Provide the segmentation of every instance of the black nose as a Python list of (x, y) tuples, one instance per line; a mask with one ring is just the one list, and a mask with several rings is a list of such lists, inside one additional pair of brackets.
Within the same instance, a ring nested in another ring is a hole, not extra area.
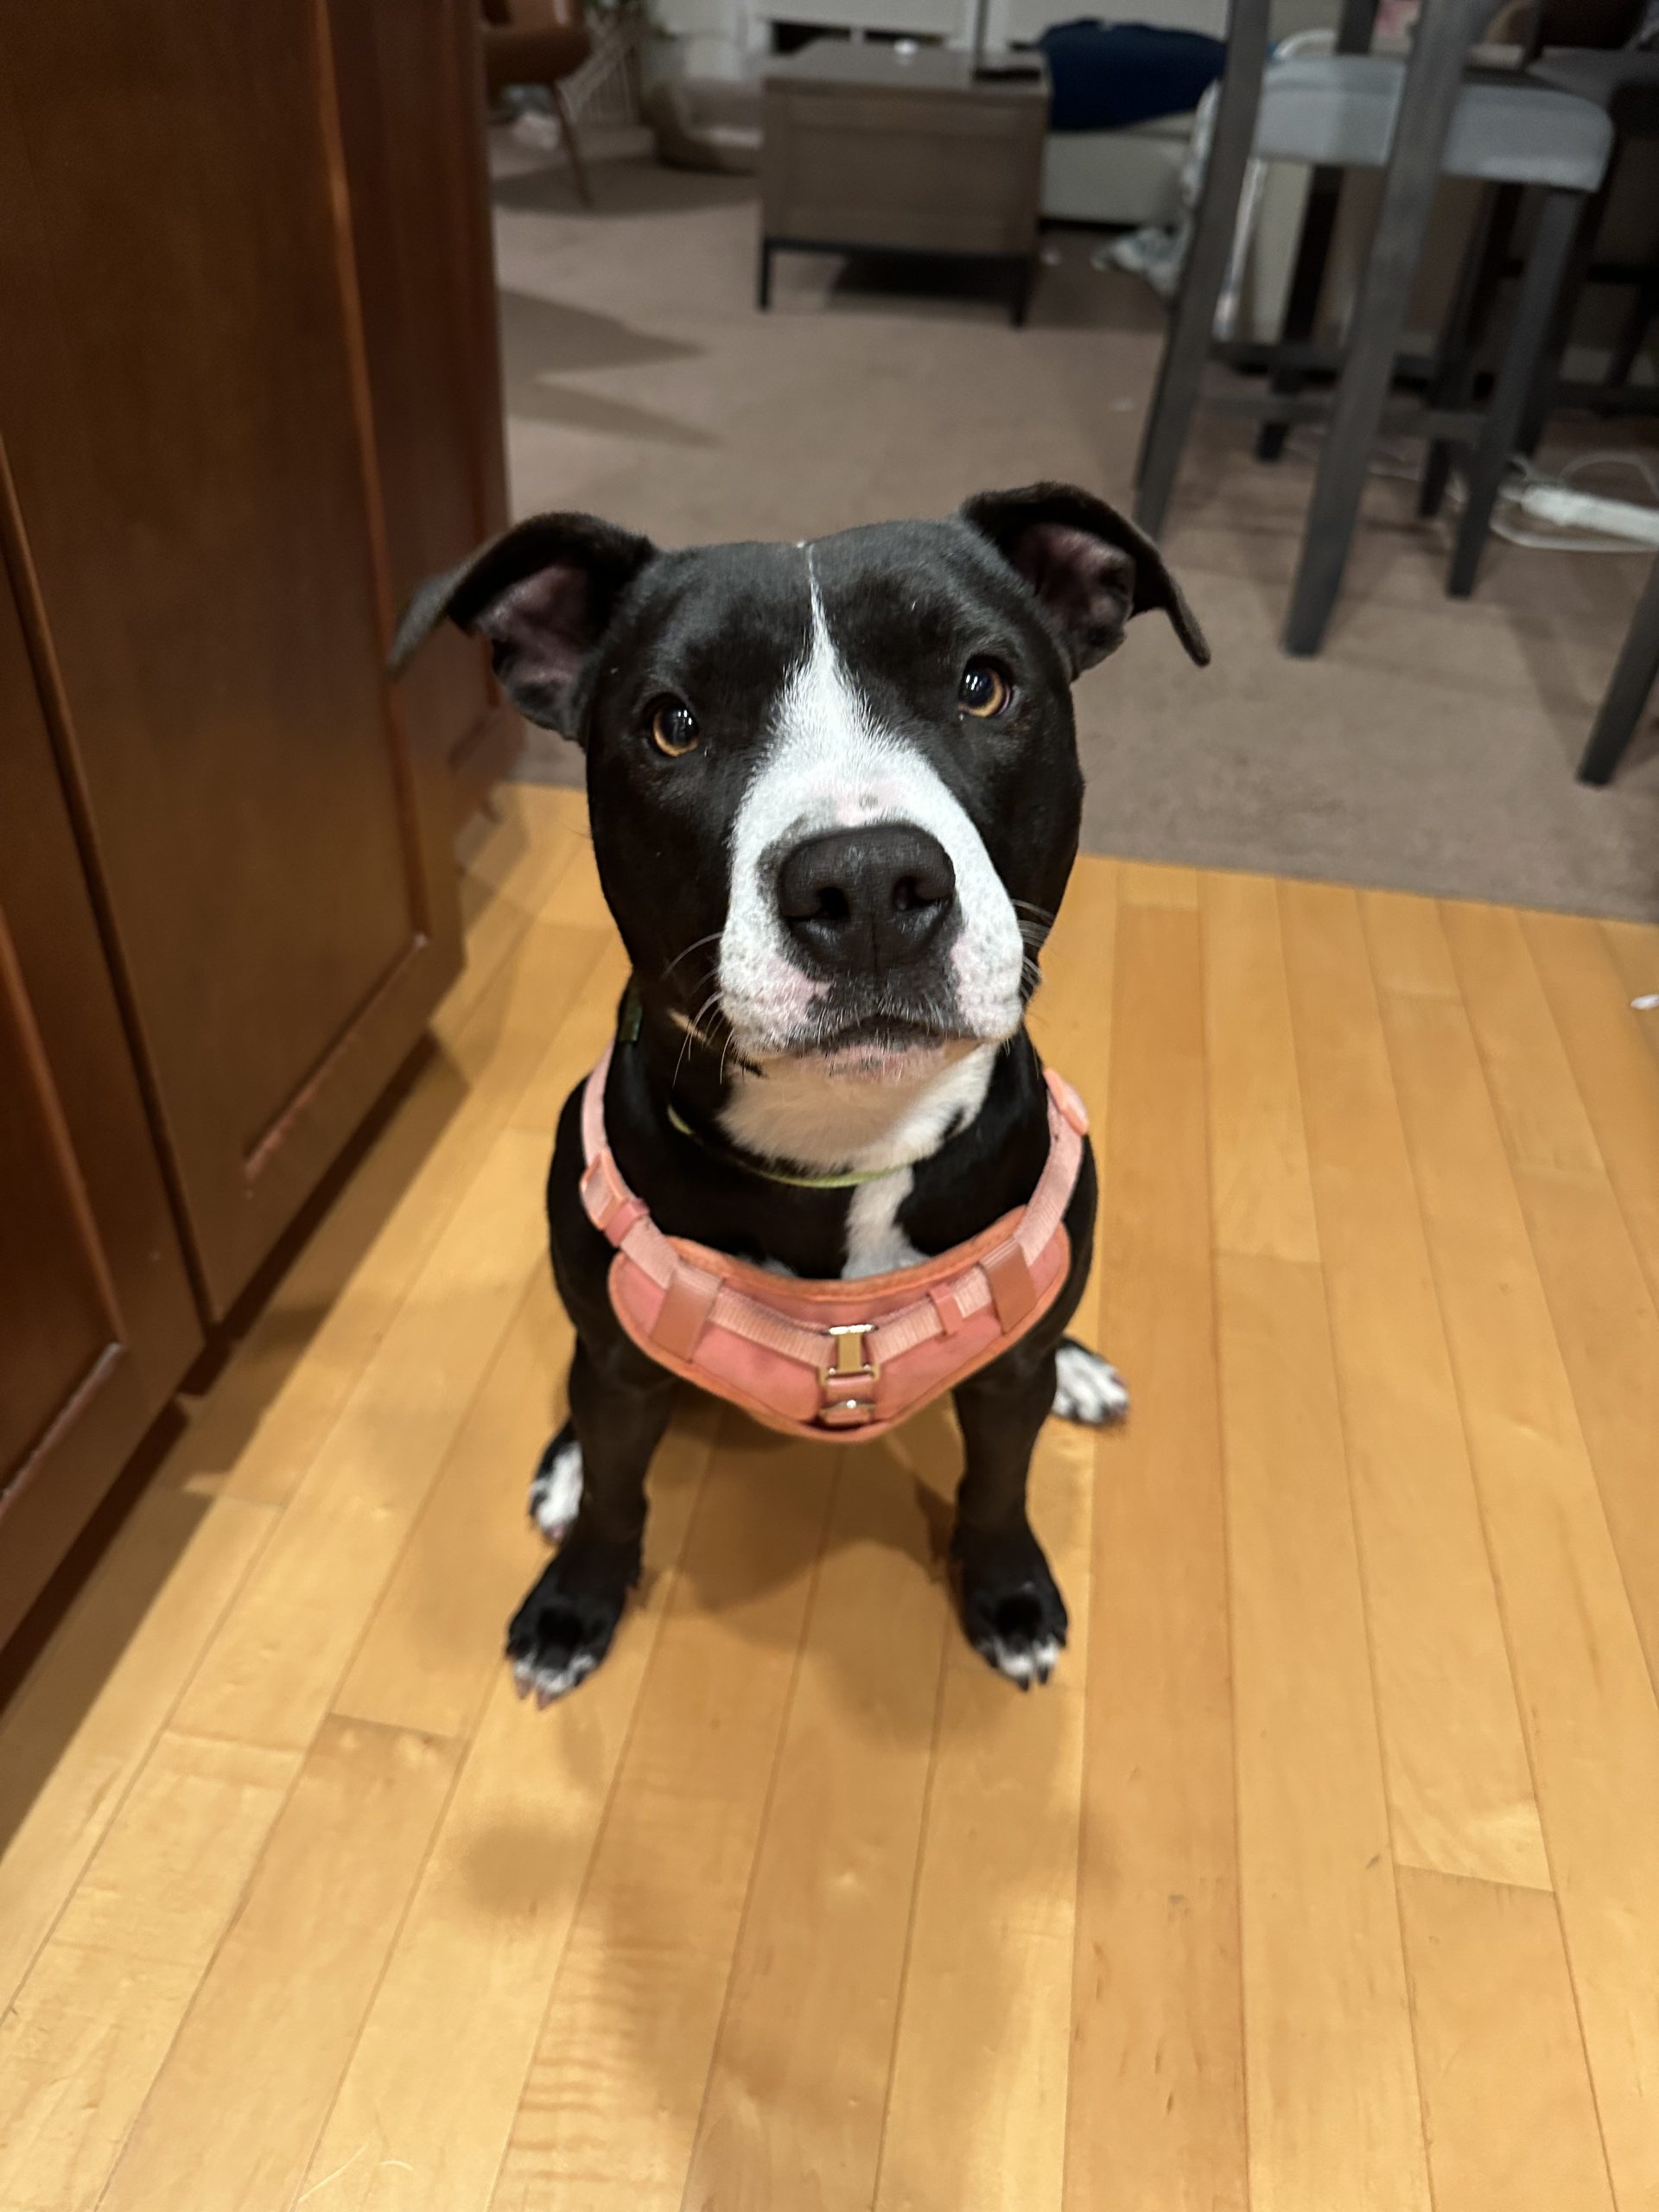
[(884, 823), (829, 833), (806, 841), (788, 854), (779, 868), (777, 884), (778, 910), (791, 936), (827, 966), (849, 972), (881, 972), (915, 961), (931, 947), (955, 903), (955, 873), (949, 855), (935, 838), (913, 823)]

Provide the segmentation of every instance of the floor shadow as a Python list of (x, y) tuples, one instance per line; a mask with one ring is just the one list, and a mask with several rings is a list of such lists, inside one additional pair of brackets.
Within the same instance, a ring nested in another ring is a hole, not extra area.
[(995, 263), (951, 257), (853, 254), (842, 264), (830, 290), (828, 304), (835, 310), (888, 312), (898, 302), (908, 312), (969, 308), (995, 320), (1008, 321), (1012, 282), (1008, 270)]
[(592, 164), (594, 204), (586, 208), (575, 200), (570, 174), (563, 162), (493, 179), (491, 195), (497, 208), (510, 212), (554, 214), (597, 223), (637, 216), (679, 213), (741, 204), (759, 198), (756, 176), (675, 169), (645, 156)]
[(543, 373), (517, 391), (509, 404), (510, 414), (563, 428), (654, 444), (696, 448), (715, 447), (721, 442), (706, 432), (669, 416), (560, 381), (556, 377)]
[(652, 444), (697, 448), (718, 442), (708, 432), (662, 412), (604, 392), (564, 383), (564, 377), (696, 358), (702, 349), (635, 328), (611, 317), (537, 296), (505, 289), (499, 295), (503, 377), (507, 412), (512, 417)]
[(504, 288), (499, 293), (503, 370), (511, 402), (520, 388), (541, 375), (592, 372), (696, 358), (702, 349), (635, 327), (615, 318), (545, 296)]

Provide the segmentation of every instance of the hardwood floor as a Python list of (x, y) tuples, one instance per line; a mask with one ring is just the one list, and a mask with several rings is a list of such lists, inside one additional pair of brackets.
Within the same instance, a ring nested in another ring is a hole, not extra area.
[(874, 1447), (791, 1446), (702, 1404), (678, 1419), (656, 1470), (646, 1584), (605, 1669), (547, 1714), (516, 1702), (499, 1656), (503, 1624), (540, 1557), (523, 1490), (558, 1407), (569, 1335), (545, 1276), (538, 1199), (553, 1113), (604, 1041), (624, 973), (571, 795), (512, 788), (467, 856), (471, 963), (437, 1020), (437, 1051), (262, 1313), (0, 1723), (0, 2212), (1656, 2212), (1659, 2200), (1659, 1017), (1629, 1002), (1659, 986), (1659, 931), (1092, 859), (1078, 864), (1034, 1027), (1091, 1103), (1105, 1192), (1086, 1326), (1125, 1368), (1135, 1400), (1127, 1429), (1098, 1440), (1054, 1424), (1039, 1446), (1033, 1511), (1072, 1603), (1074, 1642), (1052, 1688), (1018, 1696), (958, 1637), (937, 1561), (957, 1456), (942, 1408)]

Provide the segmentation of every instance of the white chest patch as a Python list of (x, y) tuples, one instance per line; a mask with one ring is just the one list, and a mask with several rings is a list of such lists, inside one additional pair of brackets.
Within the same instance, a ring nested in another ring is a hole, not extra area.
[(849, 1193), (843, 1278), (861, 1278), (913, 1264), (922, 1257), (899, 1230), (896, 1217), (914, 1185), (911, 1168), (975, 1119), (984, 1104), (997, 1046), (971, 1047), (941, 1069), (934, 1065), (908, 1080), (882, 1084), (823, 1075), (808, 1064), (781, 1063), (765, 1074), (741, 1074), (720, 1119), (727, 1134), (750, 1153), (817, 1173), (872, 1174), (875, 1179)]
[(913, 1173), (906, 1169), (861, 1187), (852, 1194), (847, 1221), (847, 1251), (842, 1271), (843, 1280), (861, 1279), (914, 1265), (924, 1257), (897, 1227), (897, 1214), (913, 1186)]
[(864, 1173), (917, 1162), (938, 1147), (947, 1135), (969, 1124), (982, 1109), (993, 1070), (996, 1046), (980, 1045), (920, 1060), (914, 1071), (884, 1082), (825, 1073), (810, 1060), (772, 1062), (762, 1072), (740, 1071), (720, 1116), (722, 1128), (735, 1142), (761, 1157), (813, 1172)]

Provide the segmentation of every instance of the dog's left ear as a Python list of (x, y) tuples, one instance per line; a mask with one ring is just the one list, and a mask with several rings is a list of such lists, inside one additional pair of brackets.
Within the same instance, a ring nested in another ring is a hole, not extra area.
[(963, 518), (983, 534), (1036, 594), (1059, 639), (1074, 677), (1117, 648), (1130, 617), (1157, 608), (1167, 614), (1185, 651), (1197, 664), (1208, 665), (1211, 650), (1192, 611), (1154, 542), (1112, 507), (1077, 487), (1049, 482), (1013, 491), (981, 493), (968, 500), (960, 511)]
[(390, 659), (391, 673), (398, 675), (422, 642), (444, 617), (490, 639), (495, 674), (512, 701), (529, 720), (575, 739), (579, 734), (583, 677), (592, 652), (607, 627), (620, 596), (657, 552), (650, 540), (592, 516), (568, 512), (528, 518), (418, 588), (399, 623)]

